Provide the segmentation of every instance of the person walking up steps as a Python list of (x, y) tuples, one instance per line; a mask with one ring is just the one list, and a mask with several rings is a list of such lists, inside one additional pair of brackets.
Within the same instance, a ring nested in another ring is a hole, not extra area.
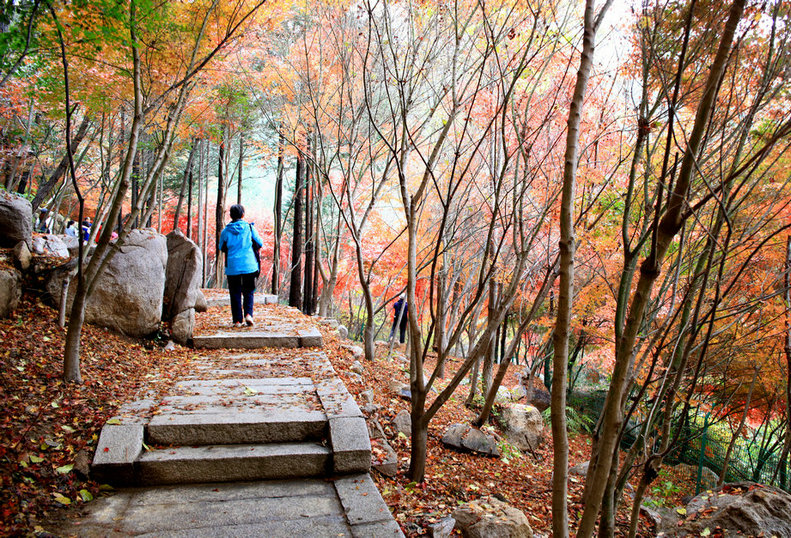
[(255, 325), (253, 315), (255, 284), (260, 271), (258, 259), (256, 255), (263, 243), (254, 225), (243, 220), (245, 212), (243, 205), (236, 204), (231, 206), (230, 211), (231, 222), (223, 229), (220, 239), (220, 247), (226, 256), (226, 273), (229, 291), (233, 326), (239, 328), (245, 323), (251, 327)]

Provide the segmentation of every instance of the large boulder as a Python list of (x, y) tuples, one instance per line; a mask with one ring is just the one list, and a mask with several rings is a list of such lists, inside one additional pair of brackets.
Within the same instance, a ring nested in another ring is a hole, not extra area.
[(476, 538), (533, 538), (533, 533), (526, 516), (522, 511), (492, 496), (487, 496), (458, 507), (452, 514), (456, 522), (455, 526), (465, 537)]
[(780, 538), (791, 538), (791, 494), (774, 487), (746, 482), (727, 484), (713, 492), (704, 492), (692, 499), (687, 506), (685, 520), (668, 535), (675, 536), (698, 536), (708, 534), (718, 526), (726, 535), (763, 536), (776, 536)]
[(167, 265), (162, 319), (171, 322), (171, 333), (174, 340), (184, 345), (192, 336), (194, 328), (196, 306), (201, 303), (202, 293), (200, 288), (202, 271), (202, 254), (198, 246), (183, 234), (180, 230), (176, 229), (167, 235)]
[(459, 450), (471, 452), (487, 456), (500, 457), (500, 451), (495, 439), (493, 436), (474, 428), (468, 424), (452, 424), (446, 431), (441, 439), (443, 444)]
[(9, 317), (16, 308), (21, 297), (22, 287), (21, 280), (21, 275), (15, 268), (0, 266), (0, 319)]
[[(130, 336), (145, 336), (157, 331), (161, 318), (167, 260), (167, 249), (165, 237), (151, 230), (133, 230), (97, 280), (93, 292), (88, 299), (85, 310), (85, 321), (121, 332)], [(51, 279), (46, 288), (56, 301), (60, 300), (60, 283), (66, 275), (65, 271), (60, 277)], [(76, 288), (76, 278), (72, 278), (69, 287), (70, 304)]]
[(28, 200), (22, 197), (6, 191), (0, 191), (0, 247), (5, 248), (11, 248), (21, 241), (25, 241), (30, 247), (32, 238), (32, 205)]
[(513, 444), (521, 450), (534, 450), (538, 448), (542, 441), (544, 423), (541, 414), (538, 409), (530, 405), (520, 404), (509, 404), (502, 407), (500, 415), (500, 421), (504, 428), (506, 438)]

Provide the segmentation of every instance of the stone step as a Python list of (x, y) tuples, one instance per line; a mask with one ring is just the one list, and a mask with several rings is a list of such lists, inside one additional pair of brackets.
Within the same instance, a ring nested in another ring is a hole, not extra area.
[(332, 456), (328, 448), (317, 443), (275, 443), (271, 444), (217, 445), (194, 447), (183, 446), (150, 450), (142, 453), (135, 463), (135, 473), (138, 485), (154, 485), (241, 481), (326, 476), (331, 468)]
[(318, 330), (314, 328), (285, 332), (261, 330), (227, 331), (220, 331), (211, 334), (195, 335), (193, 339), (193, 347), (200, 349), (253, 349), (271, 347), (293, 348), (304, 347), (323, 347), (323, 338)]
[(225, 410), (215, 408), (210, 412), (203, 411), (191, 413), (169, 409), (153, 417), (146, 427), (146, 441), (151, 444), (172, 445), (211, 445), (253, 443), (274, 443), (324, 440), (327, 436), (328, 422), (326, 414), (320, 410), (310, 410), (294, 407), (272, 409), (248, 410), (242, 413), (232, 408)]

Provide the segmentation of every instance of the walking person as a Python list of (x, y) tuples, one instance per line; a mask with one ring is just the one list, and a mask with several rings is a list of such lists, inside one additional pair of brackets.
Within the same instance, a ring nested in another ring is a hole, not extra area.
[(245, 212), (243, 205), (235, 204), (230, 207), (230, 216), (232, 220), (223, 230), (220, 237), (220, 247), (226, 257), (226, 273), (229, 291), (233, 326), (239, 328), (244, 323), (248, 326), (254, 326), (253, 309), (256, 280), (260, 271), (260, 267), (257, 254), (263, 243), (254, 225), (243, 220)]
[(391, 340), (394, 336), (397, 325), (399, 328), (399, 343), (404, 345), (405, 339), (405, 335), (407, 324), (407, 308), (408, 304), (403, 294), (401, 294), (394, 305), (394, 312), (393, 323), (390, 335)]

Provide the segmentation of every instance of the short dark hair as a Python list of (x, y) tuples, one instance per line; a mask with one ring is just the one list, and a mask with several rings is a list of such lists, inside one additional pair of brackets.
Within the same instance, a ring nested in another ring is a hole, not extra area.
[(235, 204), (230, 207), (230, 216), (233, 221), (241, 219), (245, 215), (245, 211), (244, 207), (240, 204)]

